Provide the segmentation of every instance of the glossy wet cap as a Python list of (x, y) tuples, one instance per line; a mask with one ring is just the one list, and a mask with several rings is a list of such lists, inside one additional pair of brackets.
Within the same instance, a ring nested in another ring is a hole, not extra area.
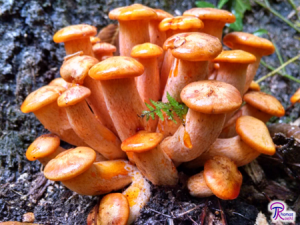
[(211, 61), (218, 63), (229, 63), (248, 64), (253, 63), (256, 61), (256, 57), (253, 55), (247, 52), (240, 50), (224, 50), (214, 59)]
[(21, 110), (24, 114), (25, 113), (33, 112), (42, 108), (56, 101), (59, 96), (66, 90), (64, 87), (60, 86), (54, 86), (46, 85), (29, 94), (26, 98), (21, 106)]
[(67, 82), (62, 78), (55, 78), (55, 79), (51, 81), (48, 85), (53, 86), (60, 86), (65, 88), (66, 89), (70, 88), (71, 86), (72, 88), (72, 83)]
[(174, 35), (166, 40), (163, 46), (164, 50), (170, 49), (173, 56), (179, 59), (190, 61), (206, 61), (211, 60), (218, 56), (222, 52), (222, 47), (221, 43), (218, 38), (212, 36), (204, 33), (192, 32), (194, 33), (182, 33)]
[(112, 193), (107, 195), (106, 195), (102, 198), (100, 203), (98, 216), (97, 223), (98, 224), (115, 224), (126, 225), (128, 220), (130, 211), (129, 204), (127, 199), (123, 194), (119, 193)]
[(228, 11), (220, 9), (210, 8), (193, 8), (184, 12), (183, 16), (194, 16), (202, 20), (215, 20), (226, 23), (234, 23), (236, 19), (234, 15)]
[(90, 40), (92, 44), (93, 45), (100, 42), (102, 40), (98, 37), (92, 36), (91, 35)]
[(254, 81), (251, 81), (249, 88), (250, 91), (260, 91), (260, 87), (259, 84)]
[(161, 142), (163, 138), (163, 134), (159, 133), (151, 133), (143, 131), (142, 131), (127, 139), (122, 142), (121, 149), (126, 152), (144, 152), (150, 150), (154, 148)]
[(243, 178), (235, 163), (230, 159), (226, 157), (222, 156), (216, 156), (206, 162), (204, 166), (204, 178), (207, 185), (216, 196), (221, 199), (226, 200), (234, 199), (238, 197), (242, 183)]
[(202, 113), (211, 114), (220, 114), (230, 112), (237, 109), (241, 106), (242, 102), (241, 96), (239, 92), (236, 88), (231, 85), (224, 82), (217, 81), (211, 80), (207, 80), (201, 81), (191, 83), (186, 86), (182, 91), (180, 96), (182, 101), (191, 109)]
[(78, 103), (84, 101), (84, 99), (90, 96), (91, 94), (90, 88), (89, 90), (88, 88), (81, 86), (74, 86), (65, 91), (57, 100), (58, 106), (61, 107), (66, 107), (77, 104)]
[(281, 103), (273, 96), (259, 91), (250, 91), (245, 94), (243, 98), (246, 103), (256, 108), (265, 113), (269, 114), (273, 116), (281, 117), (284, 116), (285, 112), (285, 110)]
[(160, 31), (175, 30), (181, 30), (196, 29), (200, 29), (204, 27), (204, 26), (203, 22), (199, 19), (193, 16), (176, 16), (178, 17), (167, 18), (163, 19), (160, 23), (159, 25), (159, 29)]
[(111, 57), (102, 61), (95, 65), (90, 69), (89, 74), (93, 79), (100, 80), (122, 79), (123, 78), (134, 78), (134, 77), (142, 75), (144, 71), (144, 69), (143, 65), (136, 60), (132, 58), (123, 56), (114, 56), (116, 57)]
[(131, 52), (131, 56), (135, 58), (149, 58), (158, 57), (162, 55), (163, 53), (163, 51), (161, 47), (155, 44), (149, 43), (145, 43), (143, 44), (137, 45), (133, 47)]
[(174, 16), (169, 13), (163, 10), (159, 9), (152, 9), (156, 12), (157, 16), (157, 17), (153, 19), (161, 21), (162, 20), (166, 18), (174, 18), (172, 17)]
[(300, 98), (300, 87), (292, 96), (290, 99), (291, 103), (294, 104), (298, 102), (299, 102)]
[(152, 9), (143, 5), (139, 4), (134, 4), (129, 6), (116, 8), (109, 12), (109, 18), (113, 20), (129, 21), (130, 20), (148, 20), (156, 18), (157, 16), (156, 12)]
[(103, 42), (99, 43), (96, 43), (92, 48), (94, 53), (97, 54), (106, 54), (116, 52), (116, 50), (117, 50), (115, 46), (111, 44)]
[(77, 148), (65, 151), (56, 156), (57, 157), (49, 161), (44, 170), (44, 174), (47, 179), (55, 181), (63, 181), (71, 179), (81, 174), (86, 171), (91, 167), (94, 162), (96, 158), (96, 154), (94, 150), (90, 148), (86, 147), (77, 147)]
[(53, 37), (53, 41), (56, 43), (66, 42), (69, 41), (84, 38), (91, 36), (95, 36), (97, 34), (97, 30), (96, 27), (85, 24), (79, 24), (77, 25), (73, 25), (63, 28), (56, 32), (54, 36)]
[(90, 68), (99, 62), (96, 58), (89, 56), (83, 55), (85, 56), (77, 56), (73, 57), (68, 60), (64, 61), (64, 62), (60, 69), (60, 74), (62, 78), (68, 82), (73, 83), (79, 84), (83, 84), (85, 78), (88, 74)]
[(232, 49), (239, 49), (252, 52), (255, 52), (260, 55), (269, 55), (274, 53), (275, 52), (275, 48), (273, 44), (268, 40), (264, 38), (259, 37), (252, 34), (241, 32), (233, 32), (224, 36), (223, 41), (223, 43), (227, 46)]
[(242, 116), (237, 119), (236, 124), (236, 129), (237, 133), (241, 138), (244, 142), (252, 148), (261, 153), (269, 155), (274, 155), (276, 151), (276, 149), (268, 130), (267, 126), (260, 120), (251, 116)]
[(59, 137), (54, 134), (44, 134), (37, 138), (28, 148), (26, 152), (26, 157), (29, 161), (33, 161), (47, 156), (52, 154), (58, 148), (60, 144), (60, 140)]

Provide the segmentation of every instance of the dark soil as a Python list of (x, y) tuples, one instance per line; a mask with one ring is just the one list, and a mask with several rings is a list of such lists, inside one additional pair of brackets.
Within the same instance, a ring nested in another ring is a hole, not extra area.
[[(59, 76), (59, 69), (65, 53), (62, 45), (54, 44), (51, 37), (58, 29), (71, 24), (85, 23), (93, 25), (100, 29), (109, 23), (107, 12), (116, 7), (132, 4), (134, 1), (94, 1), (80, 0), (50, 1), (0, 0), (0, 75), (0, 121), (0, 221), (22, 221), (22, 215), (27, 212), (35, 212), (35, 223), (50, 224), (85, 224), (87, 214), (100, 198), (78, 195), (68, 190), (58, 182), (52, 182), (45, 179), (42, 174), (41, 164), (27, 161), (24, 155), (27, 147), (36, 137), (47, 132), (35, 118), (33, 114), (23, 114), (19, 109), (21, 104), (27, 95), (34, 90), (48, 83), (54, 78)], [(295, 156), (300, 147), (294, 140), (279, 136), (274, 139), (280, 147), (275, 157), (260, 157), (257, 164), (241, 168), (244, 176), (243, 187), (239, 198), (233, 201), (221, 201), (214, 197), (206, 199), (196, 199), (189, 196), (184, 186), (185, 175), (182, 175), (181, 183), (176, 187), (152, 187), (152, 196), (150, 202), (143, 210), (141, 215), (136, 224), (190, 224), (203, 222), (208, 223), (221, 224), (226, 221), (230, 224), (254, 224), (257, 215), (260, 210), (269, 218), (267, 210), (268, 198), (285, 200), (300, 217), (299, 178), (299, 166), (294, 165), (300, 162), (299, 154)], [(285, 61), (299, 54), (300, 50), (299, 34), (265, 9), (253, 4), (253, 10), (246, 13), (244, 20), (244, 31), (252, 32), (260, 28), (267, 29), (270, 33), (270, 38), (275, 42)], [(279, 76), (275, 76), (262, 82), (263, 90), (270, 93), (280, 100), (285, 107), (289, 107), (289, 97), (298, 89), (299, 84)], [(185, 10), (194, 7), (194, 1), (170, 1), (136, 1), (152, 7), (164, 9), (175, 15), (181, 13)], [(272, 7), (278, 11), (285, 17), (293, 10), (287, 1), (270, 1)], [(287, 111), (287, 115), (278, 121), (290, 121), (299, 117), (300, 106), (296, 105)], [(300, 78), (300, 63), (297, 61), (286, 67), (287, 74)], [(280, 65), (278, 58), (274, 55), (264, 58), (265, 62), (276, 68)], [(258, 72), (258, 77), (267, 74), (268, 70), (261, 66)], [(263, 174), (263, 179), (255, 179), (258, 170)], [(295, 4), (299, 6), (300, 0), (294, 0)], [(295, 15), (291, 20), (296, 21)], [(248, 172), (254, 169), (255, 173)], [(278, 122), (277, 118), (272, 122)]]

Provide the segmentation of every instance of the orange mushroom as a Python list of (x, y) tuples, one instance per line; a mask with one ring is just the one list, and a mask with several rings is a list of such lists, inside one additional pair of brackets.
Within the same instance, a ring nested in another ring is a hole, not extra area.
[(244, 94), (247, 91), (253, 78), (255, 77), (257, 69), (259, 66), (261, 57), (267, 55), (273, 54), (275, 52), (275, 48), (273, 44), (268, 40), (248, 33), (240, 32), (234, 32), (227, 34), (223, 39), (223, 43), (227, 46), (232, 49), (240, 49), (248, 52), (252, 54), (256, 57), (256, 62), (250, 64), (247, 70), (246, 81), (244, 90)]
[(149, 32), (149, 20), (157, 17), (156, 12), (152, 9), (147, 7), (140, 4), (134, 4), (129, 6), (117, 8), (109, 12), (109, 18), (113, 20), (119, 20), (119, 36), (120, 56), (130, 56), (132, 48), (136, 45), (145, 43), (150, 41)]
[(231, 200), (237, 198), (239, 194), (242, 183), (243, 178), (236, 165), (233, 161), (226, 157), (222, 156), (215, 156), (214, 158), (207, 161), (204, 166), (204, 171), (189, 178), (187, 185), (191, 195), (197, 197), (207, 197), (214, 194), (219, 198), (225, 200)]
[(95, 117), (89, 108), (85, 100), (91, 93), (89, 89), (85, 87), (81, 86), (74, 86), (63, 93), (57, 100), (59, 107), (65, 108), (69, 120), (72, 127), (78, 136), (86, 142), (90, 146), (101, 154), (108, 159), (119, 159), (127, 157), (121, 150), (120, 146), (121, 142), (115, 134), (106, 127), (101, 124)]
[(79, 25), (74, 25), (63, 28), (56, 32), (54, 36), (53, 35), (53, 40), (55, 43), (59, 43), (64, 42), (66, 53), (67, 55), (72, 54), (79, 51), (83, 51), (84, 55), (88, 55), (93, 56), (92, 48), (92, 44), (90, 40), (90, 36), (95, 36), (97, 33), (96, 27), (84, 24), (77, 24)]
[(61, 86), (53, 86), (47, 85), (36, 90), (28, 95), (21, 106), (21, 111), (24, 113), (28, 113), (33, 112), (37, 118), (43, 125), (47, 129), (51, 132), (59, 136), (63, 140), (73, 145), (80, 146), (87, 146), (78, 136), (74, 131), (71, 126), (68, 120), (67, 115), (64, 109), (58, 107), (57, 103), (57, 99), (66, 89)]

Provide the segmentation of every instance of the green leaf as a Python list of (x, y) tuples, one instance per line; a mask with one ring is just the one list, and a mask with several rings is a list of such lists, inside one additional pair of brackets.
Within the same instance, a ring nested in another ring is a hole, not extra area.
[(212, 4), (204, 1), (196, 1), (195, 4), (197, 7), (202, 8), (214, 8), (216, 7)]
[(230, 0), (220, 0), (217, 6), (218, 9), (220, 9)]
[(233, 23), (228, 25), (228, 27), (235, 31), (242, 31), (243, 29), (243, 25), (242, 18), (240, 14), (233, 10), (232, 12), (236, 17), (236, 21)]
[(164, 121), (164, 117), (162, 111), (158, 110), (157, 109), (156, 114), (162, 121)]
[[(151, 111), (155, 110), (154, 109), (151, 105), (145, 102), (146, 107)], [(147, 112), (146, 110), (145, 112)], [(150, 101), (151, 101), (151, 100), (150, 99)]]
[(268, 34), (268, 31), (265, 29), (260, 29), (256, 30), (254, 33), (253, 31), (253, 35), (261, 37), (259, 36), (262, 36), (264, 34)]
[(243, 18), (245, 11), (253, 9), (251, 7), (250, 0), (233, 0), (233, 9), (236, 13), (240, 14), (240, 17)]
[(167, 92), (167, 98), (171, 106), (176, 107), (176, 108), (180, 107), (179, 103)]

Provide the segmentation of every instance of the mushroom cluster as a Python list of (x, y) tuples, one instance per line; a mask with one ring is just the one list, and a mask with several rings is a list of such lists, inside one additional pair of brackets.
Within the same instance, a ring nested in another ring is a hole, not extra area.
[[(189, 178), (186, 185), (192, 196), (203, 197), (214, 195), (225, 200), (237, 198), (243, 180), (238, 168), (252, 161), (261, 154), (274, 155), (275, 148), (265, 123), (273, 116), (283, 116), (285, 112), (279, 101), (270, 95), (259, 91), (259, 87), (252, 82), (262, 56), (272, 54), (275, 49), (270, 41), (247, 33), (239, 32), (228, 33), (222, 40), (223, 27), (228, 23), (233, 23), (235, 19), (234, 15), (224, 10), (196, 8), (184, 12), (183, 16), (174, 17), (168, 13), (158, 9), (152, 9), (139, 4), (133, 5), (112, 10), (108, 17), (119, 22), (119, 45), (115, 46), (101, 41), (97, 36), (97, 29), (91, 25), (82, 24), (66, 27), (56, 32), (52, 40), (57, 43), (64, 43), (66, 56), (60, 70), (61, 77), (54, 80), (49, 84), (31, 93), (22, 104), (21, 111), (25, 113), (33, 112), (37, 118), (51, 133), (40, 136), (29, 147), (25, 156), (32, 161), (38, 159), (44, 166), (44, 177), (54, 181), (60, 181), (69, 189), (83, 195), (100, 195), (123, 189), (123, 193), (107, 194), (89, 216), (88, 221), (100, 224), (130, 224), (137, 218), (141, 209), (150, 198), (150, 182), (155, 185), (177, 185), (179, 178), (177, 168), (180, 164), (187, 168), (205, 167), (203, 171)], [(189, 108), (183, 120), (175, 115), (176, 123), (168, 117), (167, 113), (163, 111), (164, 121), (156, 116), (148, 121), (140, 116), (146, 108), (146, 103), (154, 108), (153, 101), (168, 102), (167, 93), (179, 103), (183, 103)], [(60, 139), (76, 147), (70, 149), (60, 148)], [(221, 41), (232, 50), (224, 50)]]

